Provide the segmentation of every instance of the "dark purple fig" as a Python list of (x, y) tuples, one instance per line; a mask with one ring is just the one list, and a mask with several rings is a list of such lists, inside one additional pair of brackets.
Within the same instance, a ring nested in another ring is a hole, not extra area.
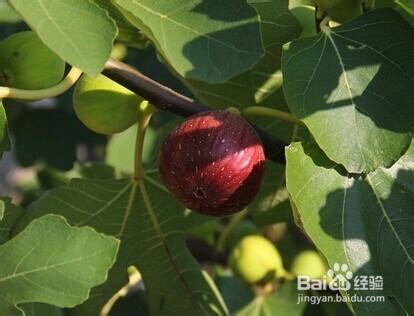
[(191, 210), (209, 215), (220, 216), (231, 214), (242, 210), (254, 199), (260, 187), (264, 173), (265, 157), (262, 142), (253, 128), (247, 121), (232, 113), (225, 111), (211, 111), (198, 114), (189, 118), (173, 129), (164, 142), (160, 151), (159, 168), (162, 180), (173, 196)]

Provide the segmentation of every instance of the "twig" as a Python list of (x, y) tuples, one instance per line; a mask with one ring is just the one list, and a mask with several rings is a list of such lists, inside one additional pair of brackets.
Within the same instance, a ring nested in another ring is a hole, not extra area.
[(82, 74), (82, 71), (74, 67), (73, 67), (67, 75), (61, 82), (56, 85), (52, 87), (43, 89), (35, 90), (27, 90), (14, 88), (4, 87), (0, 87), (0, 99), (7, 98), (13, 98), (23, 100), (38, 100), (52, 97), (57, 96), (63, 93), (73, 86)]
[[(181, 116), (186, 117), (202, 112), (214, 110), (210, 107), (178, 93), (170, 88), (164, 86), (139, 72), (139, 71), (124, 63), (111, 58), (106, 64), (103, 74), (139, 95), (148, 101), (154, 106), (162, 110), (169, 111)], [(263, 143), (267, 158), (281, 164), (285, 164), (285, 160), (284, 149), (287, 145), (284, 141), (274, 138), (259, 128), (252, 124), (261, 139)]]

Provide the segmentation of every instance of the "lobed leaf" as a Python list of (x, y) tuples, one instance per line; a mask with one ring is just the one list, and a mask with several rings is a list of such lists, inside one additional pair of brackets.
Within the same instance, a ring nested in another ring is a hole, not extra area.
[(330, 29), (325, 27), (318, 36), (296, 40), (285, 46), (282, 58), (285, 94), (289, 107), (293, 113), (304, 121), (318, 144), (331, 160), (344, 165), (349, 172), (356, 173), (370, 172), (382, 166), (387, 167), (393, 164), (408, 148), (414, 123), (414, 109), (411, 95), (414, 88), (414, 29), (397, 13), (391, 9), (378, 9), (370, 12), (337, 27)]
[(201, 0), (163, 0), (159, 1), (145, 0), (114, 0), (115, 4), (122, 8), (124, 13), (129, 16), (129, 20), (145, 34), (151, 40), (168, 64), (172, 66), (177, 73), (183, 77), (213, 83), (223, 82), (251, 68), (263, 56), (263, 47), (261, 42), (259, 26), (259, 19), (255, 11), (242, 0), (221, 1), (215, 0), (206, 2)]
[(373, 315), (382, 314), (387, 315), (412, 314), (414, 310), (412, 285), (414, 281), (414, 193), (412, 189), (414, 184), (414, 144), (398, 162), (389, 169), (381, 168), (363, 177), (349, 174), (340, 166), (329, 160), (316, 145), (296, 143), (287, 148), (287, 186), (292, 199), (297, 208), (303, 228), (327, 259), (331, 268), (335, 262), (348, 265), (354, 276), (383, 276), (384, 290), (350, 288), (348, 295), (355, 294), (362, 297), (373, 296), (383, 296), (386, 301), (373, 303), (356, 301), (352, 303), (355, 313), (359, 315)]
[(281, 67), (281, 61), (282, 45), (300, 35), (301, 28), (297, 20), (288, 9), (288, 1), (284, 0), (268, 1), (249, 0), (248, 2), (256, 11), (260, 17), (261, 35), (265, 51), (264, 55), (253, 68), (248, 70), (224, 83), (216, 84), (193, 80), (187, 80), (187, 83), (196, 96), (205, 103), (214, 106), (225, 108), (231, 106), (242, 108), (264, 103), (273, 107), (283, 105), (285, 102), (281, 92), (282, 78), (280, 69)]
[(107, 271), (113, 264), (119, 244), (115, 238), (99, 234), (90, 228), (78, 228), (70, 227), (62, 217), (54, 215), (47, 215), (33, 221), (20, 233), (12, 239), (0, 246), (0, 255), (2, 262), (0, 269), (0, 293), (2, 293), (0, 304), (1, 315), (24, 315), (24, 313), (17, 305), (21, 303), (35, 302), (51, 304), (60, 307), (71, 307), (81, 303), (87, 299), (91, 288), (101, 283), (106, 279)]
[(115, 236), (122, 240), (117, 262), (109, 273), (107, 282), (94, 290), (89, 300), (84, 304), (70, 311), (69, 315), (87, 315), (96, 314), (113, 294), (114, 290), (120, 288), (127, 283), (127, 268), (131, 265), (136, 265), (142, 275), (152, 315), (222, 315), (227, 313), (219, 295), (207, 274), (203, 272), (186, 247), (185, 242), (184, 211), (152, 174), (146, 174), (141, 182), (137, 183), (129, 179), (117, 180), (89, 180), (73, 179), (69, 185), (52, 190), (30, 207), (28, 215), (21, 224), (21, 227), (32, 218), (41, 216), (47, 212), (64, 215), (70, 223), (77, 226), (90, 225), (98, 231)]

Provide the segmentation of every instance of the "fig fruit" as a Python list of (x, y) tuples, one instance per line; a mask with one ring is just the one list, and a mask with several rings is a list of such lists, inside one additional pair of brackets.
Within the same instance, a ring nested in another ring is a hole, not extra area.
[(103, 75), (99, 75), (94, 77), (83, 75), (76, 85), (73, 97), (74, 109), (79, 119), (91, 130), (101, 134), (111, 134), (121, 132), (125, 130), (138, 121), (138, 106), (143, 100), (133, 92)]
[(301, 25), (302, 27), (302, 31), (300, 35), (300, 37), (309, 37), (313, 36), (317, 34), (317, 30), (315, 20), (315, 7), (307, 5), (308, 6), (302, 5), (295, 7), (291, 9), (291, 12), (296, 18)]
[(173, 196), (188, 208), (194, 211), (209, 215), (218, 216), (226, 215), (240, 211), (248, 205), (255, 197), (260, 187), (264, 173), (265, 158), (264, 151), (261, 141), (254, 129), (248, 122), (238, 116), (227, 111), (208, 111), (191, 117), (172, 130), (163, 143), (160, 151), (159, 168), (162, 180)]
[(322, 258), (318, 252), (311, 250), (306, 250), (299, 253), (293, 260), (291, 268), (291, 273), (295, 275), (302, 275), (310, 277), (312, 279), (319, 279), (323, 277), (326, 273), (328, 269), (327, 265), (323, 258)]
[(263, 284), (274, 279), (276, 277), (283, 277), (286, 275), (286, 271), (284, 270), (281, 256), (275, 246), (267, 239), (258, 235), (250, 235), (241, 239), (237, 245), (233, 249), (229, 258), (229, 265), (235, 274), (249, 284)]
[(47, 47), (43, 43), (35, 33), (30, 31), (26, 31), (13, 34), (0, 42), (0, 85), (16, 88), (31, 90), (48, 88), (57, 84), (63, 77), (65, 69), (65, 65), (64, 61)]

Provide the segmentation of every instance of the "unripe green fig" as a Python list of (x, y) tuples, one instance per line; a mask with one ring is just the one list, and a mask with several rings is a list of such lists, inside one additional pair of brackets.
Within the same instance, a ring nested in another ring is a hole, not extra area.
[(13, 34), (4, 40), (0, 42), (0, 85), (5, 86), (29, 90), (48, 88), (57, 84), (63, 77), (65, 69), (65, 65), (64, 61), (47, 47), (43, 43), (35, 33), (30, 31), (26, 31)]
[(73, 98), (74, 108), (79, 119), (91, 130), (101, 134), (111, 134), (121, 132), (125, 130), (138, 121), (138, 108), (143, 99), (139, 97), (133, 92), (103, 75), (99, 75), (94, 77), (83, 75), (76, 85)]
[(317, 30), (315, 20), (315, 7), (306, 5), (301, 5), (295, 7), (291, 9), (291, 13), (295, 16), (301, 25), (302, 27), (302, 32), (300, 36), (301, 37), (308, 37), (313, 36), (317, 34)]
[(263, 284), (277, 277), (283, 277), (286, 275), (286, 271), (284, 270), (281, 256), (275, 246), (270, 241), (263, 237), (258, 235), (250, 235), (241, 239), (237, 245), (233, 249), (229, 258), (229, 266), (232, 268), (233, 272), (246, 282), (250, 284)]
[(297, 276), (300, 275), (308, 276), (312, 279), (319, 279), (326, 274), (328, 268), (324, 260), (317, 251), (310, 250), (306, 250), (299, 253), (293, 260), (291, 269), (291, 273)]

